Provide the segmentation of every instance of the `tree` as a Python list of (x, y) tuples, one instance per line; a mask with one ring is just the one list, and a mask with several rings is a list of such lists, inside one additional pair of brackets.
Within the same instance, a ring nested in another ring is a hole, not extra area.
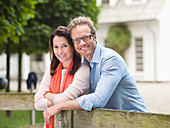
[[(34, 17), (34, 10), (36, 2), (35, 0), (27, 1), (29, 0), (25, 0), (19, 1), (21, 0), (17, 0), (9, 1), (3, 0), (1, 1), (0, 2), (0, 6), (1, 10), (0, 11), (0, 45), (3, 46), (5, 42), (6, 44), (7, 64), (7, 78), (10, 84), (10, 75), (9, 77), (10, 71), (10, 52), (11, 54), (10, 44), (13, 42), (17, 43), (19, 39), (19, 36), (24, 33), (23, 26), (27, 24), (27, 20)], [(9, 91), (9, 84), (8, 84), (7, 91), (8, 93)], [(3, 50), (1, 49), (0, 51), (2, 52)]]
[(6, 39), (10, 38), (10, 40), (14, 42), (18, 42), (19, 38), (24, 31), (23, 26), (25, 26), (26, 25), (28, 20), (34, 17), (34, 12), (35, 4), (38, 3), (34, 0), (11, 0), (9, 1), (5, 0), (1, 0), (0, 3), (0, 36), (0, 44), (6, 42), (7, 44), (8, 40)]
[[(8, 85), (6, 91), (8, 92), (10, 91), (9, 86), (10, 88), (9, 82), (10, 84), (10, 55), (11, 51), (10, 46), (11, 42), (13, 42), (17, 43), (19, 39), (19, 36), (24, 33), (23, 26), (27, 24), (27, 20), (28, 20), (34, 17), (34, 10), (36, 2), (35, 0), (12, 0), (8, 1), (4, 0), (1, 0), (0, 3), (0, 40), (0, 44), (2, 47), (5, 42), (6, 44), (7, 63), (7, 72), (6, 76), (8, 80)], [(7, 116), (9, 116), (11, 115), (10, 111), (7, 111)], [(3, 50), (1, 49), (0, 51), (2, 52)]]

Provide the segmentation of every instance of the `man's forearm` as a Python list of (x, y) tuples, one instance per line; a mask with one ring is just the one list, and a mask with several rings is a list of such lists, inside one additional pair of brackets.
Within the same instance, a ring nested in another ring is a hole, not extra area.
[(80, 105), (79, 104), (76, 99), (75, 100), (71, 100), (59, 103), (58, 103), (60, 108), (60, 112), (62, 110), (73, 110), (82, 109)]
[(52, 116), (59, 113), (61, 110), (73, 110), (82, 109), (78, 103), (76, 99), (74, 100), (70, 100), (62, 102), (59, 103), (54, 105), (55, 106), (51, 106), (54, 108), (52, 108), (54, 111), (55, 112), (51, 114), (54, 114)]
[(76, 99), (74, 100), (72, 100), (61, 102), (57, 104), (56, 104), (49, 108), (45, 111), (43, 113), (45, 122), (48, 123), (49, 123), (49, 119), (53, 116), (57, 114), (62, 110), (73, 110), (82, 109), (78, 103)]

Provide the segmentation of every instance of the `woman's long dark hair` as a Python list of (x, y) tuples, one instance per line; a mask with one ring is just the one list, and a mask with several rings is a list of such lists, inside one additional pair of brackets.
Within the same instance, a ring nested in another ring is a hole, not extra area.
[(77, 53), (74, 47), (73, 41), (72, 40), (68, 32), (67, 27), (63, 26), (59, 26), (61, 27), (56, 28), (52, 33), (50, 36), (49, 42), (50, 54), (50, 58), (51, 62), (50, 67), (50, 73), (52, 77), (56, 72), (56, 69), (58, 65), (60, 62), (56, 56), (55, 56), (53, 48), (53, 38), (56, 36), (62, 37), (66, 38), (69, 44), (73, 50), (73, 65), (72, 69), (69, 73), (70, 75), (74, 75), (76, 71), (77, 71), (81, 64), (81, 57), (79, 53)]

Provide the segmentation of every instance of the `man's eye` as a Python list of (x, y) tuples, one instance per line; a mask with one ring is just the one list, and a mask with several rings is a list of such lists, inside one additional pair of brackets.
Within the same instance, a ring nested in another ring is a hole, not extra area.
[(64, 45), (64, 47), (67, 47), (67, 45)]
[(79, 40), (79, 38), (77, 38), (73, 41), (76, 42), (80, 41)]
[(87, 40), (89, 39), (89, 36), (84, 36), (82, 39), (86, 41)]
[(85, 36), (82, 38), (88, 39), (89, 37), (90, 36)]
[(73, 41), (77, 41), (76, 42), (80, 40), (77, 38)]

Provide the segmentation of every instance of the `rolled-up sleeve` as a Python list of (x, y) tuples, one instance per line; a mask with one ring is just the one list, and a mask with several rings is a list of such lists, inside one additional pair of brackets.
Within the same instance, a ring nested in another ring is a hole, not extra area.
[[(92, 93), (84, 96), (79, 97), (77, 100), (79, 104), (84, 110), (91, 111), (92, 108), (100, 108), (105, 106), (113, 93), (122, 77), (122, 69), (116, 57), (112, 56), (109, 56), (105, 58), (99, 63), (97, 63), (90, 65), (92, 66), (90, 78), (92, 82), (91, 83)], [(93, 88), (94, 86), (94, 90)]]

